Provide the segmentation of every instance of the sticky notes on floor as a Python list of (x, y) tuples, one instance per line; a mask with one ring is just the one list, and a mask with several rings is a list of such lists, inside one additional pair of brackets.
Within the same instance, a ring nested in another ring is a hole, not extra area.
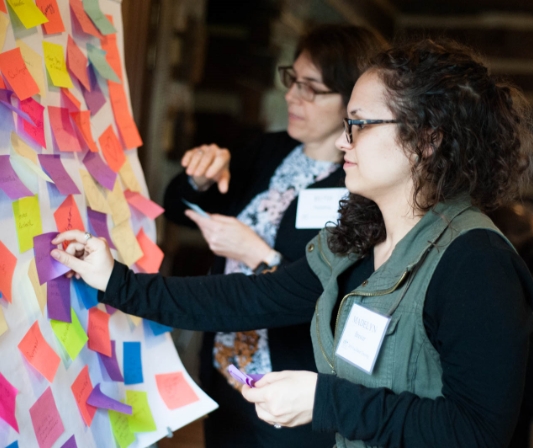
[(33, 194), (21, 181), (14, 170), (10, 162), (10, 155), (0, 155), (0, 188), (7, 194), (10, 199), (15, 200), (29, 196), (33, 196)]
[(113, 190), (114, 185), (117, 178), (117, 173), (110, 168), (104, 161), (101, 157), (99, 153), (88, 152), (84, 158), (83, 163), (93, 178), (97, 180), (99, 184), (108, 189), (109, 190)]
[(130, 225), (129, 221), (125, 221), (112, 228), (111, 235), (113, 242), (117, 249), (123, 262), (128, 266), (130, 266), (137, 261), (144, 255)]
[(72, 88), (73, 86), (70, 76), (67, 70), (63, 46), (44, 41), (42, 42), (46, 69), (54, 86), (61, 87)]
[(71, 308), (70, 312), (71, 314), (71, 323), (61, 321), (51, 320), (50, 323), (53, 331), (57, 338), (65, 349), (72, 360), (76, 359), (80, 352), (87, 342), (88, 338), (74, 310)]
[(63, 22), (57, 2), (57, 0), (36, 0), (36, 4), (37, 6), (49, 21), (43, 24), (44, 34), (54, 34), (64, 32), (65, 28)]
[(92, 135), (90, 119), (90, 111), (80, 111), (78, 112), (71, 112), (71, 117), (79, 133), (82, 137), (83, 141), (88, 149), (92, 152), (97, 153), (98, 149)]
[(50, 382), (53, 382), (56, 373), (60, 363), (60, 358), (45, 340), (41, 332), (38, 322), (37, 320), (30, 328), (18, 345), (18, 347), (25, 359)]
[(54, 182), (57, 189), (63, 195), (80, 194), (80, 191), (67, 172), (62, 164), (60, 155), (54, 154), (39, 154), (38, 159), (42, 167)]
[(47, 302), (48, 318), (68, 323), (71, 323), (71, 317), (70, 306), (71, 302), (70, 291), (70, 280), (65, 276), (59, 276), (59, 277), (49, 280), (47, 284)]
[(155, 375), (156, 382), (159, 393), (168, 408), (172, 410), (182, 407), (195, 402), (199, 401), (199, 398), (185, 378), (183, 372), (172, 372), (174, 373), (160, 374)]
[(16, 419), (15, 412), (17, 390), (0, 372), (0, 418), (10, 425), (14, 429), (19, 432), (18, 424)]
[(20, 253), (22, 253), (34, 247), (34, 237), (42, 233), (42, 223), (38, 195), (26, 197), (12, 202), (12, 206)]
[(26, 29), (28, 29), (47, 22), (49, 21), (46, 17), (35, 4), (33, 0), (7, 0), (8, 3)]
[(23, 121), (23, 128), (28, 136), (42, 147), (46, 147), (44, 124), (44, 106), (43, 106), (32, 98), (28, 98), (20, 103), (20, 108), (30, 117), (34, 124), (32, 124), (27, 121)]
[(79, 152), (81, 149), (76, 133), (71, 123), (69, 110), (67, 108), (48, 106), (48, 108), (50, 123), (55, 140), (60, 151), (71, 152)]
[(125, 156), (121, 145), (114, 131), (113, 130), (112, 126), (108, 126), (98, 139), (102, 152), (107, 163), (112, 170), (118, 173), (125, 161)]
[(130, 149), (140, 147), (143, 143), (134, 120), (130, 112), (129, 106), (123, 85), (110, 81), (108, 83), (110, 100), (116, 123), (125, 148)]
[(69, 34), (67, 44), (67, 65), (69, 69), (82, 84), (86, 90), (91, 91), (90, 83), (87, 65), (88, 64), (88, 60)]
[(50, 387), (49, 386), (30, 409), (30, 414), (37, 441), (40, 448), (51, 448), (54, 444), (64, 432), (64, 427), (60, 416)]
[(129, 342), (125, 341), (123, 344), (123, 365), (124, 383), (127, 385), (143, 383), (143, 378), (141, 356), (141, 346), (140, 342)]
[(110, 315), (102, 311), (96, 307), (89, 309), (88, 326), (88, 335), (89, 339), (88, 344), (89, 349), (103, 354), (110, 357), (112, 354), (109, 330), (109, 321)]
[(108, 413), (111, 424), (113, 434), (117, 443), (120, 448), (126, 448), (130, 446), (136, 439), (135, 435), (129, 426), (128, 415), (120, 413), (113, 411), (108, 411)]
[(127, 200), (129, 204), (142, 213), (150, 219), (153, 220), (164, 212), (164, 209), (154, 202), (139, 193), (128, 190), (127, 189), (124, 193)]
[(57, 236), (57, 232), (49, 232), (47, 233), (43, 233), (34, 237), (34, 250), (36, 263), (36, 267), (40, 284), (47, 282), (64, 274), (70, 270), (70, 269), (53, 258), (51, 257), (50, 252), (58, 246), (52, 244), (51, 241)]
[(126, 403), (132, 406), (134, 412), (128, 418), (129, 427), (134, 432), (148, 432), (156, 430), (156, 425), (151, 412), (148, 401), (146, 392), (127, 390), (126, 393)]
[(12, 280), (17, 261), (17, 259), (5, 245), (0, 241), (0, 291), (2, 295), (8, 302), (12, 303)]
[(116, 354), (116, 346), (115, 341), (111, 341), (112, 351), (111, 356), (107, 356), (99, 353), (99, 357), (103, 364), (111, 380), (119, 382), (124, 382), (124, 379), (120, 371)]
[(85, 366), (78, 375), (71, 388), (73, 394), (79, 410), (86, 425), (90, 427), (96, 412), (96, 408), (88, 404), (87, 400), (91, 393), (93, 388), (92, 385), (88, 370), (88, 366)]
[(100, 388), (100, 384), (97, 384), (93, 389), (87, 401), (88, 404), (97, 408), (111, 410), (125, 414), (132, 415), (132, 407), (110, 397), (106, 395), (102, 392)]
[(143, 255), (135, 264), (146, 273), (156, 273), (158, 272), (164, 257), (164, 253), (144, 232), (143, 228), (141, 228), (137, 235), (137, 240), (141, 248)]

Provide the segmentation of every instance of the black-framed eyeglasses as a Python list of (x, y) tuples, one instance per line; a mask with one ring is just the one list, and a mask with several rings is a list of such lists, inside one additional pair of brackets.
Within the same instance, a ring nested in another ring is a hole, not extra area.
[(385, 124), (392, 123), (398, 123), (398, 120), (392, 120), (370, 119), (354, 119), (344, 118), (343, 121), (344, 130), (348, 143), (353, 143), (352, 126), (358, 126), (359, 130), (362, 130), (367, 125)]
[(280, 79), (284, 87), (290, 89), (296, 83), (296, 91), (300, 98), (306, 101), (312, 102), (316, 95), (335, 94), (339, 92), (331, 91), (321, 91), (317, 90), (307, 83), (308, 82), (297, 81), (297, 75), (292, 66), (281, 66), (277, 68), (280, 75)]

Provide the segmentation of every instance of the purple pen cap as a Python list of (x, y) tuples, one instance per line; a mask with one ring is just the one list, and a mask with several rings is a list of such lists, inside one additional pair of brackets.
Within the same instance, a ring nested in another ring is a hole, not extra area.
[(238, 381), (251, 387), (255, 387), (255, 382), (260, 380), (264, 375), (262, 374), (253, 374), (249, 375), (237, 369), (234, 365), (230, 365), (227, 369), (228, 373), (234, 378)]

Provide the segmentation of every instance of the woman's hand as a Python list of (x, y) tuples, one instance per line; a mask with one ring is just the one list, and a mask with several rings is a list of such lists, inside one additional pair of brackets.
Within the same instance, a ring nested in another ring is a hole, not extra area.
[(227, 193), (229, 186), (230, 174), (229, 170), (230, 154), (227, 149), (220, 148), (214, 144), (209, 145), (204, 145), (192, 149), (186, 152), (181, 161), (182, 166), (186, 169), (187, 175), (191, 176), (194, 182), (200, 191), (206, 191), (215, 181), (218, 185), (218, 188), (221, 193)]
[(210, 218), (206, 218), (191, 210), (187, 210), (185, 214), (198, 225), (211, 250), (217, 255), (238, 260), (244, 263), (252, 269), (258, 266), (265, 259), (272, 250), (265, 241), (260, 238), (252, 229), (235, 218), (211, 213)]
[(59, 234), (52, 240), (52, 244), (60, 244), (66, 241), (70, 242), (65, 251), (58, 249), (51, 250), (51, 256), (58, 261), (68, 267), (75, 273), (77, 277), (81, 277), (87, 284), (101, 291), (105, 291), (114, 266), (114, 260), (105, 239), (91, 236), (87, 239), (86, 233), (78, 230), (71, 230)]
[(318, 377), (317, 373), (306, 371), (281, 371), (267, 374), (251, 388), (245, 385), (242, 390), (243, 397), (248, 401), (255, 404), (256, 411), (259, 418), (272, 425), (277, 423), (282, 426), (291, 427), (302, 425), (311, 422), (313, 413), (316, 384)]

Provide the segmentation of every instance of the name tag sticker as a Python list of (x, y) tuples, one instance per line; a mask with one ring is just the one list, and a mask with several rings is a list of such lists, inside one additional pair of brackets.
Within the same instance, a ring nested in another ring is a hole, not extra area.
[(347, 319), (343, 332), (336, 351), (336, 355), (343, 358), (362, 370), (370, 374), (372, 373), (378, 355), (388, 326), (390, 322), (390, 318), (367, 309), (357, 304), (354, 304)]
[(296, 224), (296, 229), (322, 229), (328, 221), (336, 222), (338, 218), (339, 200), (349, 195), (347, 188), (313, 188), (301, 190), (298, 197)]

